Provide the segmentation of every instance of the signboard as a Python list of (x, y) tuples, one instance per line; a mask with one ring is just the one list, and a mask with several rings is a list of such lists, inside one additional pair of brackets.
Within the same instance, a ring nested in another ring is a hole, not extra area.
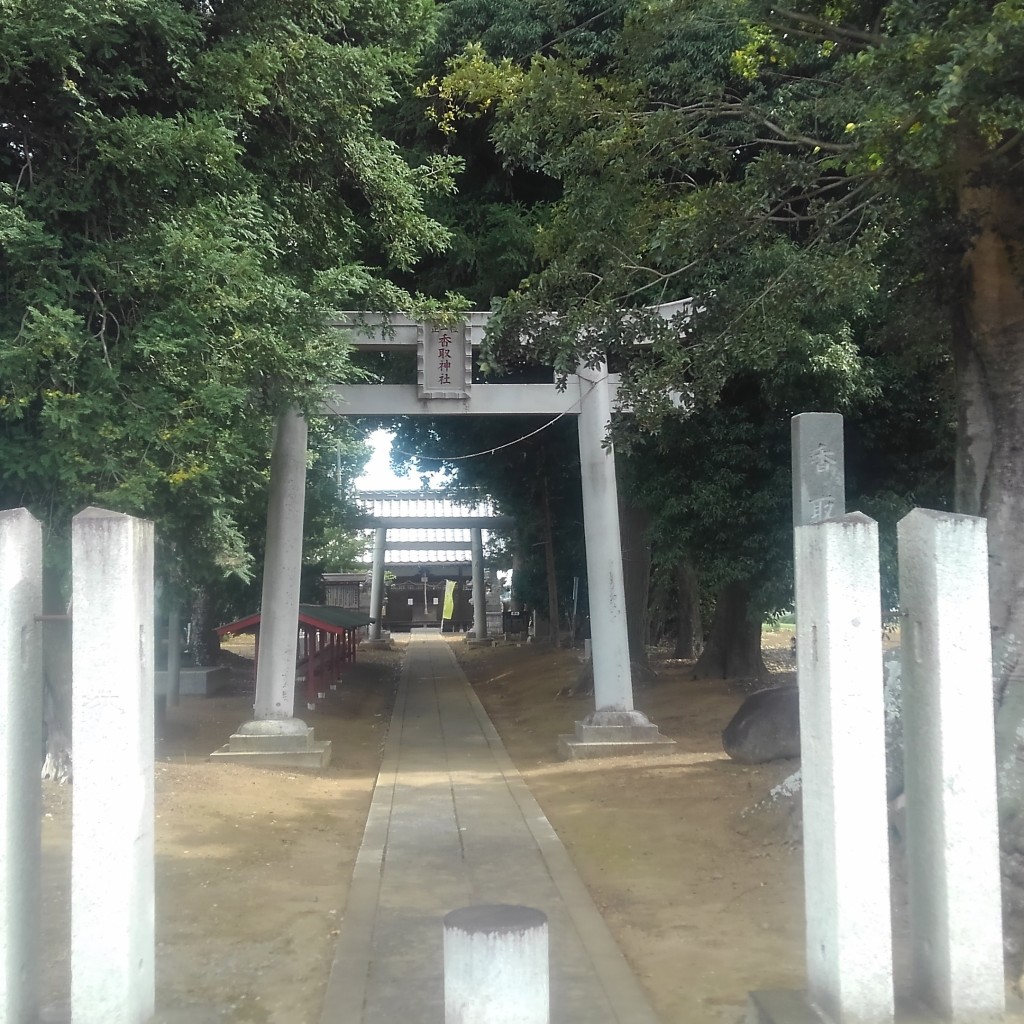
[(418, 350), (418, 380), (421, 399), (468, 399), (471, 382), (471, 346), (465, 326), (451, 327), (429, 327), (422, 333)]

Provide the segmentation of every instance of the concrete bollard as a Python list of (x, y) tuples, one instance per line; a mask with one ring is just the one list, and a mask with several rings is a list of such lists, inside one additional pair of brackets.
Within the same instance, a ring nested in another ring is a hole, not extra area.
[(888, 1024), (893, 1018), (893, 999), (877, 525), (861, 513), (850, 513), (841, 518), (795, 528), (797, 645), (802, 759), (808, 996), (826, 1018), (839, 1024)]
[(24, 508), (0, 512), (0, 892), (0, 1023), (13, 1024), (35, 1020), (38, 1008), (40, 860), (42, 678), (40, 625), (38, 618), (42, 611), (42, 547), (40, 523)]
[(999, 844), (991, 686), (991, 653), (986, 520), (916, 508), (899, 523), (903, 712), (913, 994), (945, 1020), (979, 1022), (1002, 1020), (1005, 1007)]
[(153, 523), (118, 513), (90, 507), (73, 518), (72, 532), (74, 616), (73, 645), (73, 724), (75, 773), (72, 818), (71, 967), (71, 1015), (73, 1024), (144, 1024), (154, 1013), (154, 682)]
[(524, 906), (499, 904), (471, 906), (450, 912), (444, 919), (444, 968), (445, 1024), (550, 1024), (548, 940), (547, 916), (542, 911)]

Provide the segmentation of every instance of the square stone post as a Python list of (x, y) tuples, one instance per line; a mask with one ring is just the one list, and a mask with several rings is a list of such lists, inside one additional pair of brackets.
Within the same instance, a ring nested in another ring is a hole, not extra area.
[(999, 845), (996, 788), (986, 523), (985, 519), (915, 508), (898, 525), (900, 576), (903, 722), (913, 994), (946, 1021), (1000, 1021), (1005, 1008)]
[(484, 575), (482, 533), (482, 528), (473, 527), (470, 529), (471, 541), (472, 578), (474, 618), (474, 637), (479, 640), (484, 640), (488, 637), (486, 607), (486, 593)]
[(39, 996), (39, 973), (40, 855), (42, 712), (41, 624), (38, 617), (42, 612), (41, 524), (24, 508), (0, 511), (0, 736), (0, 909), (0, 1024), (20, 1024), (37, 1019)]
[(796, 414), (791, 420), (792, 493), (794, 527), (807, 525), (842, 516), (845, 512), (845, 484), (843, 418), (839, 413), (811, 413)]
[(154, 813), (153, 809), (154, 677), (153, 525), (147, 521), (97, 508), (88, 508), (73, 518), (72, 533), (74, 623), (72, 649), (73, 679), (72, 718), (75, 769), (72, 826), (71, 1012), (73, 1024), (144, 1024), (154, 1012)]
[(797, 643), (802, 757), (807, 970), (810, 1001), (836, 1024), (886, 1024), (893, 1019), (892, 971), (877, 524), (859, 512), (838, 519), (795, 529)]

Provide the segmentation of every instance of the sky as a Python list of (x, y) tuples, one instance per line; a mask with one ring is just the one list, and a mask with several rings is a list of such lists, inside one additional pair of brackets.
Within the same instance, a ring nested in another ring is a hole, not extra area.
[[(393, 434), (385, 429), (378, 429), (369, 436), (368, 441), (373, 451), (363, 475), (357, 478), (355, 482), (358, 489), (365, 490), (421, 490), (421, 474), (413, 474), (405, 477), (396, 475), (390, 465), (390, 456)], [(444, 474), (429, 474), (431, 488), (444, 486)]]

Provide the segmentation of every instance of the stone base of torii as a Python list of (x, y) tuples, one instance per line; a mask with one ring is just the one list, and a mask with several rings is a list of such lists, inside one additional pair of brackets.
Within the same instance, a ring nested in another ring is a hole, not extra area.
[[(575, 415), (578, 423), (594, 674), (595, 711), (577, 723), (575, 735), (559, 738), (560, 754), (569, 758), (667, 752), (675, 748), (634, 704), (626, 624), (614, 453), (604, 442), (614, 407), (615, 382), (606, 365), (582, 367), (562, 385), (550, 384), (472, 384), (472, 346), (481, 341), (488, 314), (472, 313), (461, 328), (440, 328), (396, 315), (385, 319), (353, 313), (335, 325), (349, 334), (352, 346), (381, 351), (411, 349), (417, 352), (417, 384), (337, 386), (322, 413), (329, 415)], [(307, 744), (311, 768), (320, 761), (310, 729), (293, 715), (306, 455), (306, 423), (295, 411), (284, 411), (278, 420), (273, 453), (262, 607), (261, 655), (257, 671), (254, 719), (237, 729), (238, 747), (266, 765), (278, 751), (295, 767), (298, 744)], [(375, 573), (371, 596), (371, 617), (379, 622), (384, 573)], [(681, 303), (660, 310), (667, 319), (680, 311)]]

